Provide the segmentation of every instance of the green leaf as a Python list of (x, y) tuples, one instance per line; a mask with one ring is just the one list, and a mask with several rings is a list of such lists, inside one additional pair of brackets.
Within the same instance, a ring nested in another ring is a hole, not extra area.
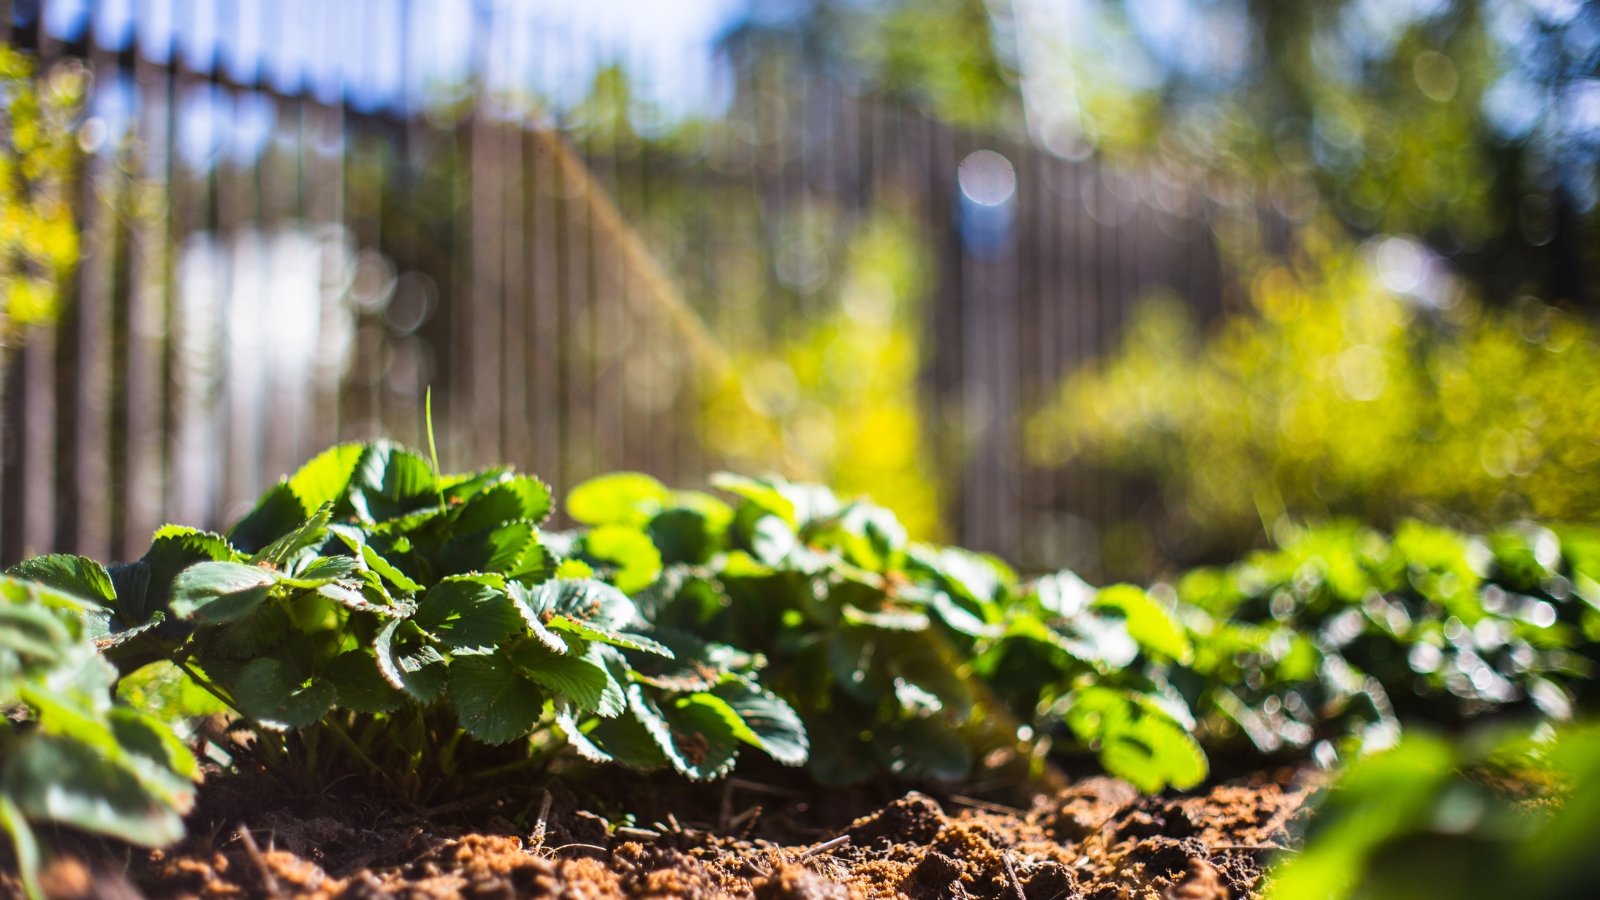
[(798, 515), (795, 502), (771, 482), (724, 472), (712, 474), (710, 481), (713, 486), (738, 496), (764, 513), (775, 516), (793, 531), (798, 529), (801, 521)]
[(454, 513), (453, 528), (460, 532), (470, 532), (488, 529), (512, 522), (526, 521), (536, 526), (548, 515), (551, 507), (551, 497), (548, 485), (536, 478), (522, 475), (506, 475), (505, 479), (468, 498)]
[(730, 771), (736, 759), (738, 742), (732, 724), (719, 710), (705, 703), (667, 700), (665, 707), (649, 697), (642, 686), (635, 684), (628, 688), (629, 708), (676, 770), (691, 780), (701, 781), (714, 779)]
[(171, 608), (175, 616), (205, 624), (221, 624), (242, 618), (264, 602), (277, 579), (276, 573), (254, 566), (230, 562), (205, 562), (193, 565), (179, 573), (173, 582)]
[(478, 740), (491, 744), (503, 744), (530, 733), (541, 716), (545, 697), (538, 685), (521, 673), (513, 662), (498, 655), (458, 656), (449, 666), (449, 697), (456, 710), (460, 726)]
[(438, 505), (437, 480), (428, 462), (414, 452), (387, 441), (377, 441), (368, 446), (356, 466), (351, 481), (350, 503), (358, 516), (364, 522), (383, 522), (393, 520), (427, 507)]
[(360, 571), (361, 563), (354, 558), (346, 556), (325, 556), (312, 559), (291, 578), (282, 579), (298, 587), (306, 588), (317, 587), (339, 580), (351, 578)]
[(303, 552), (320, 545), (327, 539), (328, 525), (331, 519), (331, 505), (324, 504), (302, 522), (277, 538), (252, 556), (250, 563), (255, 564), (264, 564), (279, 570), (293, 570), (292, 564)]
[(1079, 740), (1099, 751), (1102, 763), (1111, 774), (1128, 781), (1146, 793), (1154, 793), (1169, 785), (1181, 789), (1192, 787), (1204, 780), (1208, 769), (1205, 755), (1193, 738), (1168, 714), (1153, 702), (1136, 694), (1105, 687), (1091, 687), (1074, 692), (1068, 699), (1067, 723)]
[(653, 633), (669, 651), (671, 656), (646, 656), (634, 660), (637, 679), (653, 687), (676, 692), (690, 692), (710, 689), (726, 680), (737, 670), (753, 670), (763, 663), (761, 658), (725, 644), (705, 641), (689, 631), (673, 628), (662, 628)]
[(928, 603), (942, 622), (954, 631), (971, 637), (986, 638), (994, 638), (1004, 633), (1004, 626), (998, 623), (990, 623), (945, 591), (934, 591)]
[(514, 576), (522, 572), (522, 562), (538, 548), (538, 529), (532, 521), (518, 521), (471, 533), (455, 535), (446, 542), (438, 557), (441, 572), (448, 574), (483, 572), (501, 573)]
[(520, 624), (519, 614), (506, 594), (504, 583), (490, 576), (452, 576), (434, 586), (419, 600), (413, 621), (442, 643), (456, 651), (487, 652), (516, 633)]
[(1118, 610), (1125, 616), (1129, 635), (1145, 650), (1184, 664), (1192, 660), (1192, 648), (1182, 629), (1173, 619), (1166, 609), (1149, 597), (1145, 591), (1132, 585), (1114, 585), (1101, 590), (1091, 605), (1096, 610)]
[(117, 598), (109, 573), (100, 563), (86, 557), (62, 554), (31, 558), (6, 570), (5, 574), (25, 580), (37, 582), (83, 598), (113, 606)]
[(116, 687), (118, 699), (131, 707), (146, 712), (160, 720), (174, 722), (228, 712), (227, 707), (194, 681), (189, 675), (169, 660), (160, 660), (143, 667), (120, 679)]
[(216, 561), (242, 562), (239, 552), (222, 536), (181, 526), (167, 525), (157, 530), (145, 555), (135, 563), (112, 567), (109, 572), (118, 596), (118, 616), (124, 624), (136, 624), (148, 621), (154, 613), (167, 611), (173, 580), (183, 570), (196, 563)]
[(601, 476), (579, 484), (569, 494), (567, 500), (567, 513), (577, 522), (591, 526), (614, 525), (642, 527), (668, 502), (672, 493), (653, 477), (638, 472), (620, 472)]
[(406, 593), (415, 593), (424, 589), (421, 584), (402, 571), (368, 544), (362, 544), (360, 550), (363, 560), (370, 569), (392, 584), (397, 589)]
[(380, 673), (391, 686), (404, 692), (420, 703), (431, 703), (443, 692), (446, 682), (446, 667), (442, 654), (429, 643), (414, 623), (408, 620), (392, 619), (380, 627), (374, 641), (374, 651)]
[(725, 702), (742, 721), (748, 732), (756, 738), (752, 743), (780, 763), (793, 766), (805, 764), (809, 753), (809, 741), (806, 730), (798, 715), (789, 705), (772, 693), (740, 680), (725, 683), (713, 689), (712, 693)]
[[(185, 781), (199, 780), (200, 768), (197, 760), (182, 740), (163, 723), (143, 711), (114, 705), (107, 713), (108, 724), (120, 745), (131, 753), (145, 758), (156, 764), (163, 778), (169, 773)], [(189, 792), (189, 785), (176, 785), (177, 790)]]
[(971, 751), (966, 741), (950, 722), (940, 717), (928, 717), (902, 720), (880, 726), (873, 733), (871, 747), (881, 766), (898, 778), (957, 781), (966, 777), (972, 766)]
[(558, 579), (543, 583), (519, 596), (524, 619), (551, 631), (561, 631), (590, 640), (596, 640), (616, 646), (670, 655), (670, 651), (651, 639), (624, 631), (638, 622), (637, 610), (632, 601), (613, 586), (594, 580), (566, 580)]
[(316, 509), (326, 504), (336, 504), (347, 496), (356, 467), (366, 450), (366, 445), (359, 443), (346, 443), (331, 447), (310, 460), (288, 479), (287, 484), (306, 511)]
[[(16, 746), (7, 756), (0, 780), (0, 796), (12, 801), (28, 818), (65, 824), (144, 846), (163, 846), (183, 837), (182, 813), (188, 804), (173, 802), (177, 795), (169, 791), (152, 791), (150, 785), (131, 770), (108, 763), (90, 744), (52, 735), (36, 735)], [(174, 775), (168, 775), (169, 782), (183, 783)]]
[(625, 594), (633, 594), (649, 586), (659, 576), (662, 566), (662, 558), (650, 536), (644, 532), (629, 526), (610, 525), (596, 527), (585, 534), (580, 541), (581, 553), (587, 560), (609, 571), (612, 583)]
[(558, 697), (569, 701), (578, 708), (608, 718), (618, 716), (625, 708), (626, 700), (619, 678), (626, 681), (626, 668), (611, 649), (612, 664), (608, 665), (607, 647), (600, 644), (590, 644), (580, 652), (565, 654), (554, 653), (536, 644), (530, 644), (513, 655), (513, 660), (517, 668), (524, 674), (548, 688)]
[(286, 664), (275, 658), (259, 658), (248, 663), (241, 669), (232, 686), (233, 698), (241, 711), (265, 728), (284, 731), (306, 727), (316, 722), (330, 710), (337, 696), (336, 686), (326, 680), (311, 681), (292, 672)]
[(255, 553), (301, 525), (314, 508), (305, 506), (286, 481), (281, 481), (262, 495), (255, 507), (228, 532), (228, 539), (233, 546), (246, 553)]
[(398, 709), (406, 696), (384, 679), (375, 654), (361, 649), (354, 649), (342, 653), (328, 664), (321, 676), (333, 684), (337, 693), (337, 702), (340, 707), (362, 713), (385, 713)]
[(23, 812), (8, 794), (0, 790), (0, 826), (9, 835), (14, 857), (24, 894), (30, 900), (44, 897), (45, 893), (37, 878), (41, 863), (41, 854), (37, 839), (29, 825)]
[(576, 710), (569, 704), (558, 700), (555, 704), (555, 720), (575, 751), (584, 758), (597, 763), (613, 762), (642, 771), (653, 771), (669, 765), (667, 759), (643, 724), (634, 715), (624, 715), (609, 719), (591, 719), (585, 723), (579, 724)]

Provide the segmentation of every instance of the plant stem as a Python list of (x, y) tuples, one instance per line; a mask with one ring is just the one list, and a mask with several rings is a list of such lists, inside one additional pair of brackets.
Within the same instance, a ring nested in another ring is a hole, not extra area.
[(342, 726), (330, 717), (322, 723), (365, 767), (371, 775), (380, 779), (384, 777), (383, 771), (344, 730)]
[(251, 719), (237, 707), (231, 698), (223, 693), (189, 666), (184, 658), (176, 656), (173, 659), (174, 664), (199, 686), (241, 718), (248, 720)]

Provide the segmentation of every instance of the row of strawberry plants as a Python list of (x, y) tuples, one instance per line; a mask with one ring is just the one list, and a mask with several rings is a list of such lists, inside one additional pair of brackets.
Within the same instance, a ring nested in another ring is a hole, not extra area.
[(889, 511), (862, 500), (845, 501), (819, 486), (721, 475), (713, 484), (736, 499), (731, 505), (705, 493), (672, 491), (645, 475), (600, 477), (573, 490), (568, 512), (588, 528), (564, 538), (602, 576), (631, 592), (657, 625), (756, 650), (769, 660), (764, 680), (795, 706), (814, 733), (812, 772), (824, 781), (851, 781), (879, 771), (933, 778), (963, 778), (977, 755), (1007, 744), (1056, 742), (1095, 751), (1104, 767), (1148, 790), (1191, 786), (1206, 775), (1204, 747), (1286, 754), (1311, 751), (1326, 762), (1396, 741), (1403, 719), (1454, 728), (1490, 712), (1517, 712), (1561, 721), (1592, 696), (1591, 678), (1600, 643), (1600, 529), (1519, 525), (1482, 538), (1418, 522), (1406, 522), (1391, 536), (1340, 523), (1283, 535), (1283, 545), (1228, 568), (1192, 570), (1173, 585), (1092, 587), (1069, 571), (1025, 581), (993, 557), (908, 541)]
[[(1412, 523), (1390, 537), (1343, 525), (1309, 531), (1229, 569), (1192, 572), (1173, 587), (1091, 586), (1067, 572), (1026, 580), (990, 556), (911, 541), (889, 510), (811, 485), (721, 475), (719, 493), (674, 490), (630, 472), (578, 485), (566, 503), (577, 530), (544, 530), (552, 499), (543, 482), (501, 468), (449, 476), (406, 448), (384, 442), (334, 447), (270, 490), (225, 536), (167, 525), (141, 560), (109, 568), (78, 556), (44, 556), (11, 569), (10, 578), (79, 597), (79, 641), (94, 639), (130, 685), (172, 680), (201, 688), (258, 736), (222, 749), (323, 779), (358, 770), (409, 797), (546, 763), (570, 747), (584, 758), (711, 779), (729, 771), (746, 745), (834, 784), (886, 773), (913, 779), (962, 779), (979, 759), (1039, 763), (1051, 747), (1092, 751), (1106, 768), (1148, 790), (1197, 785), (1208, 772), (1203, 746), (1232, 748), (1242, 736), (1267, 753), (1313, 748), (1322, 758), (1394, 740), (1400, 720), (1421, 717), (1457, 724), (1484, 712), (1520, 706), (1557, 719), (1585, 700), (1600, 622), (1600, 540), (1592, 530), (1510, 529), (1482, 539)], [(0, 751), (10, 772), (21, 740), (50, 733), (50, 713), (25, 699)], [(20, 813), (94, 826), (33, 808)], [(172, 756), (168, 769), (184, 775), (186, 757)]]

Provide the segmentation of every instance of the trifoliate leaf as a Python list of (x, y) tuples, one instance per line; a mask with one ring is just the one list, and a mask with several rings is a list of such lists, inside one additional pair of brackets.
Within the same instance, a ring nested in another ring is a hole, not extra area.
[(512, 661), (498, 655), (456, 656), (449, 668), (449, 696), (461, 727), (478, 740), (492, 744), (503, 744), (530, 733), (542, 714), (545, 697), (539, 686), (522, 673)]

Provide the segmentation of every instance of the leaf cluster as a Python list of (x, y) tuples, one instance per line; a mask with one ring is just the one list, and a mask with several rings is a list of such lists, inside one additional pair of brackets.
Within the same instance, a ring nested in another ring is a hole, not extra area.
[[(501, 469), (439, 475), (421, 455), (388, 442), (334, 446), (270, 489), (225, 536), (171, 525), (160, 529), (142, 560), (107, 570), (86, 559), (76, 591), (105, 602), (131, 668), (150, 659), (169, 660), (259, 730), (262, 751), (323, 777), (351, 765), (411, 796), (508, 764), (539, 762), (563, 747), (552, 726), (585, 756), (647, 768), (670, 765), (692, 778), (714, 777), (731, 769), (741, 744), (754, 745), (789, 763), (805, 760), (805, 740), (792, 711), (758, 685), (759, 657), (655, 636), (633, 601), (615, 586), (600, 581), (539, 528), (550, 507), (549, 489), (537, 479)], [(667, 664), (691, 668), (704, 676), (692, 681), (654, 677)]]
[(1600, 823), (1600, 728), (1592, 723), (1550, 729), (1485, 731), (1455, 742), (1421, 732), (1410, 734), (1396, 746), (1350, 764), (1324, 796), (1309, 827), (1304, 849), (1273, 869), (1268, 896), (1281, 900), (1366, 897), (1559, 898), (1588, 895), (1600, 874), (1600, 863), (1590, 846)]
[(164, 721), (113, 699), (116, 670), (98, 651), (118, 639), (106, 633), (104, 610), (54, 587), (49, 582), (77, 583), (81, 572), (95, 571), (97, 564), (74, 557), (59, 557), (21, 565), (0, 578), (0, 723), (0, 826), (9, 838), (25, 891), (31, 897), (43, 896), (37, 877), (41, 852), (34, 826), (45, 823), (66, 825), (153, 847), (174, 841), (182, 834), (181, 814), (191, 806), (198, 767), (195, 758)]
[(1525, 523), (1479, 537), (1408, 520), (1391, 536), (1345, 523), (1300, 531), (1277, 550), (1259, 553), (1228, 570), (1193, 570), (1177, 584), (1197, 656), (1186, 674), (1177, 678), (1202, 716), (1211, 742), (1225, 745), (1228, 734), (1241, 733), (1265, 753), (1328, 741), (1319, 756), (1350, 742), (1373, 750), (1397, 740), (1402, 722), (1423, 722), (1453, 730), (1495, 711), (1564, 721), (1593, 699), (1592, 678), (1600, 647), (1600, 532), (1588, 527), (1549, 528)]
[(1205, 756), (1189, 734), (1189, 711), (1158, 675), (1159, 664), (1190, 657), (1189, 641), (1168, 609), (1131, 585), (1098, 592), (1069, 574), (1025, 583), (1001, 561), (966, 550), (913, 542), (890, 511), (863, 500), (845, 501), (823, 486), (722, 475), (712, 481), (733, 503), (702, 492), (674, 492), (645, 475), (626, 473), (597, 478), (572, 490), (567, 511), (587, 528), (570, 536), (579, 558), (633, 596), (661, 634), (680, 634), (757, 651), (769, 661), (763, 681), (797, 709), (813, 739), (811, 773), (824, 783), (849, 783), (883, 772), (904, 778), (954, 780), (967, 776), (979, 757), (995, 750), (1028, 753), (1033, 735), (1058, 729), (1098, 755), (1107, 768), (1149, 790), (1197, 784), (1206, 774)]

